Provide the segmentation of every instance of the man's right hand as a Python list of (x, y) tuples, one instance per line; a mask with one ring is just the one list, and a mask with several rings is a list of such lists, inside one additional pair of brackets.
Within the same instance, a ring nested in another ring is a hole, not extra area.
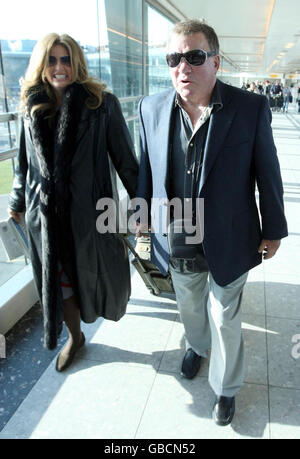
[(22, 213), (13, 211), (12, 209), (8, 208), (7, 211), (10, 217), (14, 219), (17, 223), (20, 223), (20, 221)]

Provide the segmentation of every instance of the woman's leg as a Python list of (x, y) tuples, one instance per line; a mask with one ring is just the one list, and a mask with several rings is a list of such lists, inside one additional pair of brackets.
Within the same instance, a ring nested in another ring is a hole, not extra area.
[(60, 353), (57, 360), (56, 365), (56, 370), (61, 371), (65, 370), (72, 362), (75, 355), (78, 349), (84, 345), (85, 338), (81, 330), (80, 311), (78, 304), (74, 295), (64, 300), (64, 319), (68, 332), (69, 336), (68, 340), (66, 344)]

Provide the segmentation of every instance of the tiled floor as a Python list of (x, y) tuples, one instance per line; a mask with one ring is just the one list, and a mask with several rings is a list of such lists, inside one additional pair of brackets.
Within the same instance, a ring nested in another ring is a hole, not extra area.
[(273, 127), (280, 160), (285, 192), (285, 202), (290, 234), (289, 238), (284, 239), (276, 257), (251, 271), (243, 298), (243, 329), (247, 359), (246, 383), (236, 397), (236, 414), (230, 427), (217, 427), (211, 419), (211, 411), (214, 395), (207, 382), (208, 362), (203, 365), (198, 376), (193, 380), (184, 380), (178, 375), (183, 354), (183, 328), (178, 316), (175, 300), (151, 296), (136, 273), (132, 275), (133, 292), (126, 316), (118, 323), (98, 320), (94, 325), (83, 325), (88, 343), (69, 370), (61, 374), (55, 372), (55, 355), (41, 348), (41, 330), (39, 313), (35, 311), (33, 324), (17, 326), (8, 339), (8, 347), (12, 350), (0, 367), (1, 398), (0, 419), (4, 420), (0, 438), (71, 438), (140, 439), (263, 438), (300, 438), (300, 200), (300, 116), (291, 110), (289, 115), (274, 114)]

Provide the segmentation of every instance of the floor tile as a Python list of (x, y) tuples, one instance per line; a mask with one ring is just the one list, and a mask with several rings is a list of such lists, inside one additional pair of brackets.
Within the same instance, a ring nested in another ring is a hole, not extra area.
[(246, 384), (236, 398), (236, 413), (231, 426), (221, 427), (216, 425), (211, 418), (211, 413), (215, 397), (205, 378), (200, 377), (193, 380), (186, 380), (176, 376), (159, 373), (153, 386), (136, 438), (153, 439), (157, 438), (164, 439), (205, 439), (212, 438), (216, 439), (247, 438), (268, 438), (269, 434), (268, 425), (268, 401), (267, 388), (263, 386)]
[(244, 288), (242, 302), (242, 309), (243, 313), (248, 313), (261, 315), (265, 316), (265, 295), (264, 282), (263, 280), (259, 281), (252, 281), (250, 275)]
[(267, 316), (281, 317), (283, 318), (300, 319), (300, 277), (293, 275), (269, 273), (266, 273), (265, 293), (266, 297), (266, 312)]
[[(269, 384), (272, 386), (276, 386), (284, 388), (289, 388), (300, 389), (300, 353), (296, 352), (297, 343), (294, 342), (300, 333), (300, 320), (280, 319), (271, 317), (267, 317), (267, 327), (269, 331), (267, 335), (268, 362), (269, 372)], [(299, 414), (299, 423), (300, 421), (300, 412)]]
[(0, 438), (27, 439), (69, 439), (134, 438), (138, 426), (156, 373), (151, 369), (125, 366), (116, 363), (108, 365), (80, 360), (67, 373), (57, 374), (53, 363), (44, 374), (26, 399), (0, 434)]
[(266, 335), (268, 332), (265, 327), (265, 317), (263, 316), (251, 314), (243, 314), (242, 321), (242, 327), (245, 349), (246, 372), (245, 377), (245, 381), (249, 383), (255, 383), (267, 385), (268, 384), (267, 365), (267, 354)]
[(129, 304), (126, 315), (118, 322), (104, 321), (100, 328), (96, 332), (90, 341), (83, 349), (78, 352), (78, 357), (89, 360), (94, 360), (104, 362), (121, 362), (136, 365), (148, 365), (157, 369), (162, 358), (173, 324), (177, 316), (177, 311), (173, 309), (173, 304), (171, 310), (162, 306), (156, 307), (138, 306), (140, 305)]
[(300, 439), (300, 390), (285, 389), (274, 387), (270, 387), (270, 425), (271, 439)]

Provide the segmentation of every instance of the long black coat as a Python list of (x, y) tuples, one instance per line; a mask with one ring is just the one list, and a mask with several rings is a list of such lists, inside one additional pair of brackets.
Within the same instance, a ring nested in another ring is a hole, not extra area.
[[(130, 136), (117, 97), (105, 92), (101, 106), (95, 110), (88, 109), (84, 104), (87, 94), (81, 85), (73, 84), (67, 89), (62, 104), (55, 131), (49, 127), (49, 123), (45, 116), (36, 111), (33, 117), (25, 116), (22, 122), (18, 163), (12, 192), (10, 196), (9, 208), (20, 213), (26, 209), (26, 219), (31, 249), (31, 257), (34, 276), (44, 314), (44, 345), (50, 349), (55, 348), (62, 327), (63, 315), (63, 306), (61, 290), (59, 286), (57, 263), (61, 262), (79, 299), (82, 320), (87, 323), (94, 322), (98, 316), (117, 321), (124, 315), (130, 294), (130, 275), (127, 251), (121, 238), (115, 234), (99, 234), (96, 228), (96, 221), (99, 213), (96, 209), (96, 203), (100, 198), (114, 197), (109, 156), (130, 197), (134, 197), (137, 182), (138, 166)], [(42, 92), (29, 97), (29, 106), (47, 98)]]

